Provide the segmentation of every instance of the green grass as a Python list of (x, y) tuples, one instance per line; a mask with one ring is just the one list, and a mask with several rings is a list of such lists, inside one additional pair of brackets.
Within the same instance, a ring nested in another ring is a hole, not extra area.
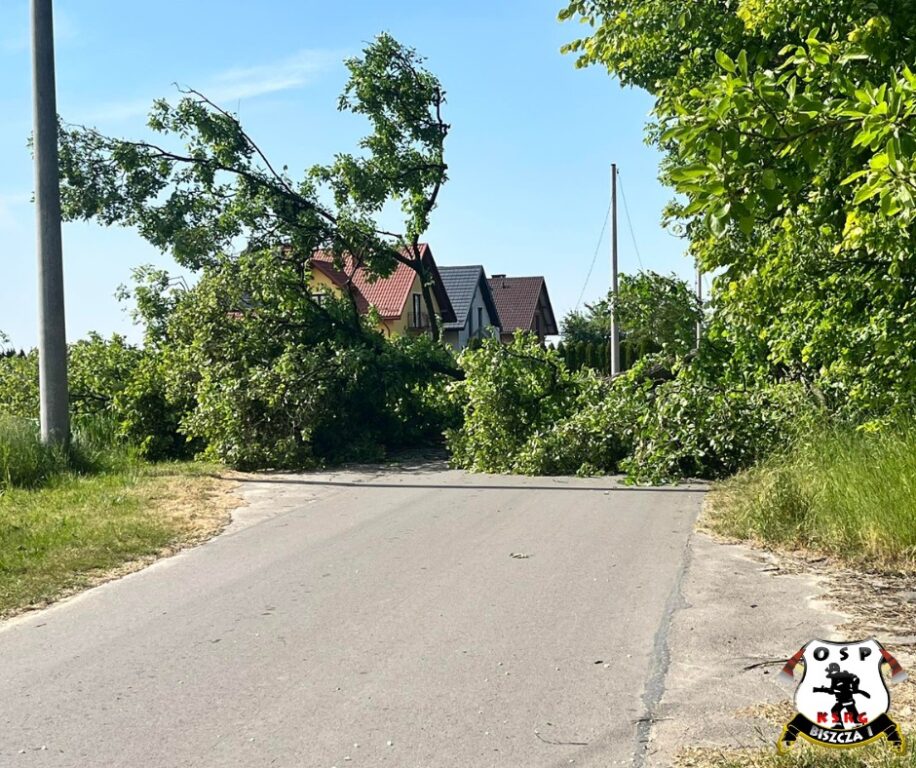
[(828, 426), (810, 433), (763, 463), (720, 484), (711, 496), (707, 524), (714, 530), (725, 535), (788, 548), (808, 548), (855, 563), (910, 570), (916, 567), (916, 425), (905, 423), (871, 432)]
[(158, 555), (190, 540), (204, 537), (220, 527), (232, 502), (223, 484), (202, 465), (134, 465), (93, 475), (61, 474), (48, 479), (41, 489), (7, 489), (0, 493), (0, 616), (10, 614), (28, 606), (43, 603), (102, 580), (111, 571), (127, 563)]
[(49, 478), (66, 470), (68, 463), (68, 457), (65, 451), (43, 445), (39, 439), (37, 426), (27, 420), (8, 417), (0, 417), (0, 487), (34, 487), (46, 482)]
[(71, 445), (66, 448), (41, 444), (37, 422), (31, 420), (0, 414), (0, 489), (41, 487), (57, 476), (68, 474), (85, 474), (124, 468), (135, 462), (134, 451), (117, 438), (115, 425), (103, 417), (84, 417), (73, 420)]

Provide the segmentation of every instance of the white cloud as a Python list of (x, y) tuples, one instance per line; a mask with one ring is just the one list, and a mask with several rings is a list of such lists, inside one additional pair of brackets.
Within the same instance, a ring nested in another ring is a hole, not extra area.
[[(343, 57), (344, 53), (325, 50), (306, 49), (284, 59), (271, 63), (241, 68), (233, 68), (204, 78), (198, 83), (189, 84), (219, 105), (232, 109), (237, 101), (300, 88), (314, 81), (318, 76), (334, 67)], [(149, 111), (155, 96), (143, 99), (136, 98), (102, 105), (83, 112), (80, 122), (102, 122), (124, 120), (143, 116)]]
[(232, 69), (219, 74), (212, 82), (207, 95), (215, 101), (226, 102), (300, 88), (314, 80), (316, 76), (332, 68), (342, 57), (340, 53), (320, 50), (303, 50), (292, 56), (273, 64)]

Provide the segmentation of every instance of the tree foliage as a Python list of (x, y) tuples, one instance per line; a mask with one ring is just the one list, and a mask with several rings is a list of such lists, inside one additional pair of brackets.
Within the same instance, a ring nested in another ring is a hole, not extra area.
[[(641, 271), (634, 275), (620, 274), (616, 301), (610, 292), (607, 297), (593, 304), (586, 305), (585, 311), (570, 311), (562, 321), (562, 334), (567, 343), (583, 343), (594, 345), (600, 357), (607, 358), (607, 344), (610, 338), (611, 306), (616, 308), (623, 357), (633, 362), (646, 354), (657, 352), (681, 356), (695, 346), (695, 328), (702, 315), (698, 300), (684, 281), (674, 275), (665, 276), (651, 271)], [(604, 365), (592, 366), (604, 369), (608, 366)]]
[(828, 402), (864, 416), (911, 405), (916, 385), (916, 265), (912, 245), (916, 215), (916, 145), (913, 116), (916, 111), (916, 79), (908, 66), (916, 53), (916, 43), (909, 31), (916, 20), (916, 5), (900, 0), (741, 0), (733, 3), (705, 0), (684, 4), (653, 0), (575, 0), (560, 15), (589, 23), (590, 34), (569, 45), (581, 65), (601, 63), (623, 81), (646, 88), (655, 98), (655, 123), (649, 137), (667, 153), (661, 174), (682, 196), (668, 208), (668, 220), (686, 235), (691, 253), (706, 271), (716, 271), (712, 343), (727, 349), (738, 375), (805, 382), (817, 388)]
[[(445, 347), (426, 338), (387, 340), (376, 325), (377, 318), (355, 316), (347, 300), (329, 296), (320, 304), (310, 300), (302, 284), (309, 279), (296, 258), (279, 262), (275, 253), (249, 251), (238, 257), (225, 257), (205, 267), (198, 283), (191, 288), (174, 290), (158, 273), (146, 271), (138, 291), (157, 336), (156, 344), (168, 399), (181, 407), (180, 432), (202, 449), (203, 456), (242, 468), (295, 468), (329, 462), (382, 457), (387, 449), (439, 439), (450, 412), (444, 400), (444, 380), (455, 374), (455, 364)], [(159, 325), (162, 306), (171, 305), (165, 325)]]
[[(295, 259), (279, 263), (275, 253), (250, 251), (238, 257), (224, 257), (204, 268), (199, 281), (191, 287), (170, 280), (164, 272), (146, 267), (135, 270), (136, 285), (120, 293), (136, 302), (135, 318), (144, 325), (145, 345), (141, 348), (116, 335), (107, 340), (95, 333), (69, 346), (71, 409), (78, 430), (110, 423), (113, 440), (136, 449), (143, 458), (158, 460), (201, 456), (241, 468), (298, 468), (355, 459), (378, 459), (391, 449), (440, 443), (444, 429), (456, 425), (456, 410), (446, 397), (445, 383), (460, 374), (448, 348), (425, 337), (388, 339), (381, 333), (377, 318), (356, 316), (346, 298), (328, 297), (319, 305), (301, 288), (307, 277)], [(0, 414), (35, 420), (38, 415), (38, 376), (37, 351), (24, 357), (0, 358)]]
[[(653, 355), (636, 363), (633, 368), (614, 380), (598, 376), (587, 367), (575, 374), (562, 364), (556, 351), (542, 349), (533, 336), (518, 335), (509, 347), (487, 340), (480, 349), (463, 352), (460, 361), (467, 378), (451, 387), (451, 395), (464, 411), (462, 424), (447, 434), (454, 465), (476, 471), (533, 474), (587, 474), (625, 472), (633, 482), (666, 482), (687, 477), (718, 478), (753, 464), (823, 414), (802, 384), (784, 383), (750, 388), (712, 381), (703, 367)], [(673, 369), (663, 380), (652, 377), (659, 367)]]
[[(186, 89), (176, 105), (160, 99), (154, 103), (147, 125), (162, 141), (133, 141), (105, 136), (92, 128), (63, 126), (60, 135), (63, 212), (70, 219), (93, 219), (105, 224), (131, 226), (156, 247), (170, 252), (179, 264), (197, 270), (217, 263), (242, 240), (254, 251), (284, 251), (306, 261), (317, 248), (339, 255), (350, 253), (372, 276), (386, 276), (400, 261), (416, 271), (421, 278), (429, 316), (435, 321), (428, 271), (420, 258), (419, 239), (426, 230), (448, 172), (443, 150), (449, 127), (443, 118), (444, 90), (416, 52), (383, 33), (359, 56), (346, 61), (350, 76), (339, 103), (340, 109), (367, 117), (373, 131), (360, 142), (360, 154), (338, 154), (331, 164), (311, 166), (298, 181), (286, 166), (276, 166), (234, 116), (197, 91)], [(399, 233), (385, 230), (378, 219), (389, 202), (401, 204), (404, 225)]]
[(517, 456), (532, 436), (546, 430), (574, 405), (575, 389), (573, 376), (556, 351), (542, 347), (533, 336), (518, 332), (509, 345), (494, 339), (485, 339), (479, 348), (465, 350), (459, 360), (466, 378), (451, 385), (451, 398), (462, 410), (461, 426), (448, 433), (448, 444), (454, 464), (474, 471), (489, 472), (516, 471)]

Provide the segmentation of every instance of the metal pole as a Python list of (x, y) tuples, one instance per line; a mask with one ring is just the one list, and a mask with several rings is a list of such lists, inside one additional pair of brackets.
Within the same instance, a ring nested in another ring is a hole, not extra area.
[[(697, 263), (696, 272), (696, 293), (699, 306), (702, 312), (703, 300), (702, 272), (700, 266)], [(702, 331), (702, 314), (696, 324), (696, 350), (699, 350), (701, 341)]]
[(34, 160), (35, 164), (39, 301), (39, 335), (38, 339), (41, 431), (42, 440), (47, 443), (66, 443), (69, 438), (69, 428), (66, 337), (65, 329), (58, 144), (58, 125), (55, 88), (52, 0), (32, 0), (33, 97), (34, 113)]
[(612, 218), (611, 256), (611, 376), (616, 376), (621, 373), (620, 358), (620, 342), (615, 305), (618, 293), (618, 248), (617, 225), (617, 165), (612, 163), (611, 170)]

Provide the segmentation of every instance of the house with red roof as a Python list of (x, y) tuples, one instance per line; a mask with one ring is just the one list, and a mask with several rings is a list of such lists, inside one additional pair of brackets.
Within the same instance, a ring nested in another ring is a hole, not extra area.
[[(373, 306), (378, 313), (385, 331), (388, 335), (399, 335), (431, 333), (431, 323), (423, 297), (420, 276), (408, 265), (400, 262), (388, 277), (371, 280), (363, 267), (355, 262), (352, 256), (346, 255), (336, 265), (333, 255), (320, 250), (311, 256), (312, 288), (319, 297), (324, 292), (342, 293), (349, 291), (353, 297), (359, 312), (365, 314)], [(429, 245), (420, 243), (420, 257), (433, 281), (431, 286), (434, 308), (441, 324), (455, 321), (455, 314)]]
[(510, 342), (516, 330), (535, 333), (542, 343), (546, 336), (557, 335), (559, 331), (547, 290), (545, 279), (541, 276), (527, 277), (510, 277), (498, 274), (488, 280), (490, 290), (501, 322), (501, 340), (506, 343)]

